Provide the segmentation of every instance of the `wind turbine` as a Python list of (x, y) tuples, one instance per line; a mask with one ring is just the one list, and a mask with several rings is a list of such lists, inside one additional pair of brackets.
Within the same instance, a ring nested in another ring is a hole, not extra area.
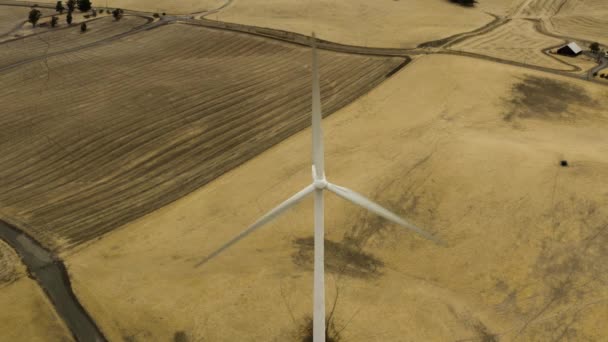
[(425, 231), (408, 222), (397, 215), (350, 189), (333, 184), (327, 181), (324, 169), (324, 150), (321, 123), (322, 119), (319, 74), (318, 56), (315, 43), (316, 39), (313, 32), (312, 66), (313, 72), (312, 110), (312, 136), (313, 148), (312, 183), (264, 215), (248, 228), (205, 258), (197, 266), (204, 264), (231, 246), (271, 221), (287, 210), (293, 207), (310, 194), (314, 194), (314, 269), (313, 342), (325, 342), (325, 299), (324, 276), (324, 191), (329, 191), (401, 226), (409, 229), (424, 237), (437, 243), (441, 243), (441, 241)]

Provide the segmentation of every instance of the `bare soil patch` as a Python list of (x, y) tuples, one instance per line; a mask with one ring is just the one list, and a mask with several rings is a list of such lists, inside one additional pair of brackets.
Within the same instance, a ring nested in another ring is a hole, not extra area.
[(592, 111), (597, 110), (599, 105), (598, 101), (591, 97), (584, 88), (578, 85), (563, 81), (535, 76), (528, 75), (512, 87), (512, 97), (509, 101), (508, 111), (505, 115), (504, 119), (510, 121), (516, 119), (568, 120), (583, 119)]

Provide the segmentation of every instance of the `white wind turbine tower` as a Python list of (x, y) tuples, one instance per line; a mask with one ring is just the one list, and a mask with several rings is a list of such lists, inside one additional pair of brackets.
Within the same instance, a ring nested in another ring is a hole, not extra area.
[(329, 191), (401, 226), (409, 229), (428, 239), (438, 243), (442, 242), (425, 231), (417, 227), (363, 196), (349, 189), (328, 182), (325, 176), (324, 167), (324, 150), (321, 123), (322, 119), (318, 59), (315, 43), (316, 38), (313, 32), (313, 81), (312, 104), (312, 134), (313, 148), (312, 183), (263, 216), (252, 225), (237, 236), (215, 251), (197, 265), (197, 267), (207, 262), (237, 242), (277, 217), (284, 212), (294, 206), (307, 196), (314, 193), (314, 286), (313, 325), (313, 342), (325, 342), (325, 303), (324, 268), (324, 190)]

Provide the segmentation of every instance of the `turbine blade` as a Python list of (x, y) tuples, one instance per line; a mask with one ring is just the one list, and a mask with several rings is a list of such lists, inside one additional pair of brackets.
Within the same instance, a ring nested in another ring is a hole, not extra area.
[(313, 31), (312, 38), (313, 38), (312, 45), (312, 69), (313, 73), (312, 78), (313, 82), (312, 93), (312, 128), (313, 150), (313, 165), (315, 165), (317, 177), (322, 178), (324, 177), (324, 155), (323, 136), (321, 124), (322, 118), (320, 87), (319, 65), (318, 56), (316, 45), (316, 37)]
[(371, 211), (384, 218), (411, 230), (425, 238), (441, 245), (445, 245), (442, 241), (424, 230), (415, 226), (407, 221), (376, 203), (368, 199), (362, 195), (352, 190), (334, 184), (328, 183), (327, 189), (337, 195)]
[(210, 260), (215, 257), (228, 248), (274, 219), (287, 210), (294, 206), (315, 190), (314, 185), (310, 185), (305, 188), (288, 199), (275, 208), (270, 211), (259, 219), (253, 224), (231, 240), (209, 255), (195, 266), (198, 267), (206, 263)]

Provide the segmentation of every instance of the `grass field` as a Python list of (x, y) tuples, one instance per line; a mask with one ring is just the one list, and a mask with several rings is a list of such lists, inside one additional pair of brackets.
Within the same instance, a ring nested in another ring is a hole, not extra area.
[(571, 67), (563, 63), (544, 54), (541, 50), (564, 43), (559, 39), (546, 36), (539, 33), (535, 30), (533, 21), (514, 19), (508, 23), (486, 34), (466, 40), (452, 46), (451, 49), (461, 51), (472, 52), (480, 54), (527, 64), (562, 70), (570, 70)]
[[(310, 102), (310, 49), (255, 37), (185, 25), (170, 25), (125, 38), (107, 45), (60, 55), (3, 72), (0, 81), (9, 90), (1, 95), (3, 105), (0, 122), (6, 133), (0, 137), (1, 161), (4, 167), (0, 169), (0, 198), (2, 216), (27, 230), (50, 248), (64, 248), (93, 239), (114, 228), (163, 206), (196, 189), (308, 125)], [(400, 58), (367, 57), (321, 52), (326, 115), (346, 105), (384, 80), (388, 74), (405, 61)]]
[[(0, 3), (0, 37), (1, 37), (19, 26), (28, 19), (28, 15), (31, 9), (27, 7), (3, 6)], [(45, 15), (54, 13), (53, 11), (45, 9), (41, 9), (41, 12)]]
[[(606, 264), (597, 261), (608, 257), (608, 187), (604, 181), (608, 175), (607, 92), (605, 87), (494, 63), (455, 56), (424, 56), (357, 101), (324, 121), (328, 178), (371, 197), (443, 238), (448, 247), (437, 247), (333, 196), (326, 196), (328, 313), (338, 295), (334, 321), (344, 341), (441, 341), (452, 340), (549, 341), (561, 338), (596, 341), (607, 335), (608, 285)], [(312, 308), (312, 203), (310, 199), (199, 269), (194, 264), (282, 200), (310, 182), (310, 130), (305, 130), (180, 200), (134, 222), (79, 251), (63, 254), (72, 273), (75, 290), (111, 339), (168, 340), (177, 336), (215, 341), (267, 340), (296, 341)], [(571, 166), (559, 167), (564, 158)]]
[(236, 1), (218, 14), (211, 15), (209, 19), (273, 28), (310, 35), (313, 30), (320, 38), (344, 44), (381, 47), (412, 48), (421, 43), (439, 39), (459, 33), (473, 30), (490, 22), (492, 17), (477, 9), (460, 7), (443, 0), (425, 0), (403, 1), (383, 0), (375, 2), (360, 0), (348, 1), (322, 0), (313, 2), (294, 0), (252, 0), (248, 1)]
[[(0, 44), (0, 68), (22, 61), (72, 49), (85, 45), (101, 41), (131, 30), (146, 23), (146, 19), (134, 16), (126, 16), (117, 23), (110, 16), (89, 22), (87, 26), (87, 32), (82, 34), (78, 25), (70, 27), (54, 30), (44, 33), (18, 39)], [(64, 58), (69, 58), (69, 51)]]
[(565, 2), (559, 14), (549, 19), (553, 29), (557, 33), (576, 38), (585, 39), (591, 41), (598, 41), (608, 46), (608, 33), (606, 29), (608, 26), (608, 2), (601, 0), (570, 0)]

